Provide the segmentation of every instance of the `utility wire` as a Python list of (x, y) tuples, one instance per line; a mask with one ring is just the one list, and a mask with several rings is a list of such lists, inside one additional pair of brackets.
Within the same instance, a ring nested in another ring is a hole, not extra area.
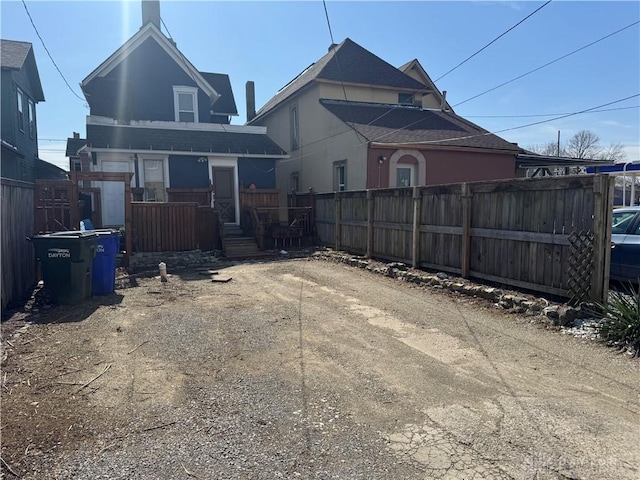
[[(337, 70), (345, 101), (348, 101), (346, 90), (343, 79), (342, 72), (338, 56), (338, 52), (337, 49), (334, 53), (334, 57), (336, 61)], [(323, 5), (327, 24), (331, 40), (332, 48), (334, 48), (335, 43), (327, 8), (326, 1), (327, 0), (323, 0)], [(353, 129), (356, 133), (358, 139), (361, 144), (362, 142), (361, 137), (363, 137), (357, 130)]]
[[(625, 101), (640, 96), (640, 94), (636, 94), (624, 98), (593, 107), (570, 113), (561, 115), (553, 118), (523, 125), (503, 129), (492, 132), (485, 132), (478, 134), (469, 135), (439, 140), (411, 142), (403, 142), (403, 144), (411, 145), (430, 144), (434, 144), (452, 141), (461, 140), (484, 136), (492, 135), (504, 132), (528, 127), (553, 121), (564, 118), (587, 113), (593, 113), (599, 111), (604, 107)], [(367, 140), (371, 142), (379, 141), (385, 137), (412, 126), (424, 120), (422, 119), (409, 124), (403, 127)], [(280, 163), (287, 163), (290, 161), (316, 154), (323, 151), (323, 147), (321, 147), (306, 153), (300, 157), (296, 157), (296, 159), (280, 160)], [(306, 145), (308, 146), (314, 143), (322, 142), (344, 134), (352, 132), (352, 130), (346, 130), (341, 132), (313, 142)], [(356, 129), (352, 125), (348, 125), (352, 129)], [(356, 149), (359, 145), (352, 147)]]
[(492, 88), (464, 100), (452, 106), (456, 107), (477, 98), (504, 86), (533, 73), (557, 62), (574, 54), (579, 52), (604, 40), (625, 30), (637, 25), (640, 21), (637, 21), (620, 29), (596, 40), (573, 51), (525, 73)]
[(517, 27), (543, 8), (549, 4), (553, 0), (548, 0), (548, 1), (507, 30), (477, 51), (435, 80), (434, 83), (437, 82), (449, 74), (480, 53), (498, 40)]
[(40, 34), (36, 26), (25, 2), (25, 0), (22, 0), (22, 3), (31, 23), (47, 54), (57, 70), (64, 82), (72, 93), (79, 99), (84, 102), (86, 102), (85, 98), (79, 96), (73, 89), (70, 85), (53, 58)]
[[(464, 118), (522, 118), (545, 117), (563, 115), (570, 114), (567, 112), (560, 113), (535, 114), (521, 115), (465, 115)], [(605, 109), (593, 110), (589, 113), (616, 111), (640, 108), (640, 104), (635, 106), (623, 107)]]
[[(438, 140), (411, 142), (405, 142), (403, 143), (416, 145), (423, 144), (434, 144), (456, 140), (461, 140), (483, 136), (492, 135), (505, 132), (537, 125), (589, 112), (634, 98), (639, 97), (640, 93), (630, 96), (583, 110), (566, 114), (549, 119), (518, 126), (503, 129), (492, 132), (485, 132), (481, 134), (477, 134), (453, 138)], [(394, 133), (399, 130), (396, 130), (380, 136), (376, 140)], [(404, 127), (405, 128), (423, 120), (421, 120)]]

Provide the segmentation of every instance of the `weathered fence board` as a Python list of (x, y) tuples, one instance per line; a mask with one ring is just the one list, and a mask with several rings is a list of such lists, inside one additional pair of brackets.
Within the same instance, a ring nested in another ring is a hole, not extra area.
[(177, 203), (143, 202), (132, 202), (132, 221), (134, 240), (137, 250), (141, 252), (161, 252), (193, 250), (199, 248), (198, 207), (198, 203), (193, 202)]
[(34, 184), (2, 178), (1, 183), (1, 270), (1, 305), (2, 309), (28, 295), (37, 280), (34, 248), (26, 238), (34, 234)]
[[(610, 231), (609, 227), (612, 205), (612, 180), (605, 176), (570, 176), (473, 183), (413, 188), (382, 189), (314, 195), (318, 237), (322, 243), (356, 253), (455, 273), (528, 289), (572, 298), (577, 294), (569, 283), (576, 261), (591, 262), (591, 299), (605, 298), (608, 282)], [(592, 259), (571, 259), (571, 234), (593, 235)]]

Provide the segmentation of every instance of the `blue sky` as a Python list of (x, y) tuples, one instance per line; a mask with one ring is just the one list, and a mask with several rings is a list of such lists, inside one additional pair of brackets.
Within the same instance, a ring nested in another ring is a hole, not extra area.
[[(161, 16), (182, 53), (200, 70), (230, 74), (239, 114), (231, 123), (242, 124), (245, 120), (245, 81), (256, 81), (256, 103), (258, 108), (301, 71), (322, 56), (331, 42), (322, 1), (286, 2), (264, 1), (260, 2), (174, 1), (161, 0)], [(327, 1), (327, 7), (336, 44), (348, 37), (396, 67), (416, 57), (434, 80), (542, 5), (543, 1), (509, 2), (474, 1), (424, 2), (349, 2)], [(640, 25), (636, 25), (582, 51), (497, 90), (455, 107), (456, 112), (493, 132), (553, 117), (509, 118), (504, 116), (531, 115), (580, 111), (640, 93)], [(640, 20), (640, 2), (580, 2), (555, 0), (478, 55), (436, 83), (454, 105)], [(27, 7), (50, 53), (77, 95), (82, 95), (78, 83), (138, 30), (141, 24), (140, 1), (77, 1), (67, 2), (26, 0)], [(65, 139), (75, 131), (85, 134), (86, 104), (70, 92), (45, 52), (20, 1), (1, 0), (1, 37), (33, 43), (46, 101), (37, 106), (40, 157), (66, 168)], [(504, 138), (525, 147), (555, 141), (559, 129), (564, 140), (584, 128), (598, 133), (603, 144), (623, 143), (629, 160), (640, 160), (640, 108), (583, 114), (499, 134)], [(639, 96), (605, 108), (638, 107)]]

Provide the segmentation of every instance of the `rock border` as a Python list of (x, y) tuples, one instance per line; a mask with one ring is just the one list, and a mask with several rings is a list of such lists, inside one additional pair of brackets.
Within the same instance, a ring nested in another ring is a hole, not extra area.
[(401, 262), (391, 262), (387, 263), (327, 248), (322, 248), (311, 254), (309, 258), (343, 264), (362, 269), (391, 278), (436, 289), (441, 289), (467, 296), (485, 299), (508, 313), (519, 314), (535, 317), (546, 323), (559, 327), (565, 327), (572, 324), (577, 319), (593, 317), (589, 313), (588, 304), (582, 304), (576, 308), (563, 304), (553, 303), (544, 298), (538, 297), (504, 289), (483, 285), (443, 272), (431, 273), (413, 268)]

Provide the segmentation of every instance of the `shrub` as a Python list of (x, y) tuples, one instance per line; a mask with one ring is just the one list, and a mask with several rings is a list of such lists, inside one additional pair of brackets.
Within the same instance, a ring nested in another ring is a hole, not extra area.
[(604, 316), (598, 327), (598, 332), (601, 338), (609, 344), (625, 350), (629, 349), (633, 352), (634, 356), (640, 356), (640, 285), (636, 288), (630, 285), (621, 291), (614, 291), (610, 292), (608, 304), (598, 304)]

